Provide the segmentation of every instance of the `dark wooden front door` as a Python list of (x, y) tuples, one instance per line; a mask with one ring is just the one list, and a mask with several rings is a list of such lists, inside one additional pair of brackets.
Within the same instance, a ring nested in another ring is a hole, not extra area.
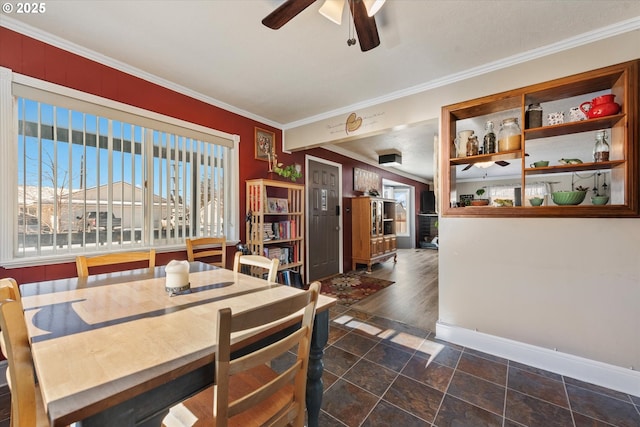
[(340, 253), (340, 209), (339, 202), (340, 192), (339, 171), (337, 166), (326, 164), (311, 160), (308, 169), (309, 225), (309, 252), (308, 256), (309, 270), (309, 282), (339, 273), (340, 265), (339, 259)]

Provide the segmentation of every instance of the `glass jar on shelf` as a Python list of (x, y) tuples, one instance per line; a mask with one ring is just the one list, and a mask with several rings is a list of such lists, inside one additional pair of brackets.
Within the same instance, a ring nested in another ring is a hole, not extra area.
[(467, 147), (467, 156), (475, 156), (479, 154), (479, 143), (476, 135), (473, 135), (468, 138)]
[(507, 118), (502, 121), (501, 127), (498, 133), (498, 151), (500, 152), (517, 150), (521, 148), (521, 130), (518, 124), (517, 118)]
[(607, 142), (607, 138), (606, 131), (602, 130), (597, 132), (595, 137), (596, 141), (594, 148), (593, 155), (594, 162), (600, 162), (609, 161), (609, 156), (610, 148)]
[(496, 139), (496, 135), (494, 131), (494, 123), (491, 121), (487, 121), (485, 125), (485, 133), (483, 141), (483, 154), (491, 154), (497, 152)]
[(542, 108), (539, 103), (529, 104), (525, 113), (525, 129), (529, 129), (543, 126), (542, 125), (542, 120), (543, 112)]

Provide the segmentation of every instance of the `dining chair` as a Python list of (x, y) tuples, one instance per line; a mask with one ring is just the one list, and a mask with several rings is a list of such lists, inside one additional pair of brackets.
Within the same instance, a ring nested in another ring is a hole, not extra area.
[[(234, 262), (233, 271), (243, 273), (246, 271), (242, 267), (244, 266), (248, 267), (248, 273), (245, 273), (250, 275), (263, 278), (270, 282), (276, 282), (279, 263), (279, 259), (276, 258), (272, 259), (259, 255), (243, 255), (242, 252), (236, 252)], [(263, 273), (266, 269), (267, 273), (267, 277), (265, 278)]]
[[(251, 310), (235, 313), (229, 308), (223, 308), (218, 311), (218, 344), (215, 356), (215, 370), (214, 385), (172, 408), (163, 422), (164, 427), (194, 426), (221, 427), (286, 426), (303, 427), (305, 418), (305, 399), (309, 352), (314, 318), (320, 287), (320, 282), (313, 282), (307, 291), (302, 291), (293, 296)], [(241, 334), (246, 330), (267, 325), (271, 327), (288, 326), (295, 313), (302, 314), (302, 321), (294, 328), (285, 328), (286, 336), (280, 336), (276, 342), (236, 358), (230, 357), (233, 344), (231, 334)], [(277, 372), (269, 367), (268, 363), (277, 359), (279, 368)]]
[(189, 261), (192, 262), (197, 259), (204, 258), (215, 257), (220, 260), (213, 262), (206, 262), (226, 269), (226, 241), (225, 237), (203, 237), (205, 238), (191, 239), (186, 239), (187, 252)]
[(92, 257), (78, 256), (76, 258), (77, 276), (82, 278), (89, 276), (89, 268), (93, 267), (126, 263), (141, 261), (148, 261), (148, 266), (151, 271), (155, 266), (155, 250), (151, 249), (149, 252), (141, 251), (127, 252), (102, 255)]
[(4, 278), (0, 280), (0, 290), (5, 288), (9, 290), (9, 292), (3, 295), (6, 295), (6, 297), (0, 299), (10, 299), (18, 301), (21, 301), (21, 296), (19, 286), (14, 278)]
[[(0, 326), (3, 346), (2, 350), (8, 362), (7, 373), (7, 380), (11, 397), (11, 406), (10, 423), (11, 427), (32, 427), (49, 426), (48, 420), (39, 388), (36, 383), (34, 373), (34, 368), (25, 319), (21, 302), (17, 300), (3, 299), (0, 303)], [(0, 289), (0, 298), (5, 298), (9, 292), (6, 287)]]

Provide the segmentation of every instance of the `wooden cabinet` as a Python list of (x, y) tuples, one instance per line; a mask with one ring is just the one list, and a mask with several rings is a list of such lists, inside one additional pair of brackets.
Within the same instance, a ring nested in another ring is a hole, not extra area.
[(290, 183), (264, 179), (246, 180), (246, 217), (247, 221), (246, 238), (247, 246), (252, 254), (264, 255), (269, 258), (276, 258), (280, 260), (279, 270), (290, 269), (299, 273), (304, 278), (304, 185)]
[(397, 261), (397, 248), (395, 230), (395, 223), (396, 201), (392, 200), (365, 196), (352, 199), (352, 270), (356, 269), (357, 264), (367, 264), (367, 271), (371, 271), (372, 264), (383, 261), (392, 257)]
[[(523, 88), (443, 107), (442, 112), (442, 216), (517, 217), (635, 217), (639, 216), (639, 150), (638, 93), (640, 85), (638, 70), (640, 59)], [(462, 157), (456, 151), (454, 141), (459, 132), (472, 129), (481, 142), (485, 133), (485, 123), (493, 120), (497, 137), (501, 121), (506, 118), (517, 118), (521, 129), (521, 147), (507, 151)], [(605, 94), (612, 94), (621, 108), (616, 115), (580, 120), (576, 116), (576, 109), (583, 103)], [(551, 192), (575, 190), (578, 186), (589, 188), (583, 202), (577, 205), (558, 205), (553, 202)], [(609, 161), (594, 161), (595, 136), (598, 131), (605, 131), (610, 148)], [(543, 110), (542, 126), (526, 128), (525, 117), (527, 106), (539, 103)], [(462, 201), (471, 197), (479, 187), (485, 189), (491, 198), (489, 206), (460, 206)], [(593, 205), (590, 197), (597, 194), (609, 196), (609, 201), (604, 205)], [(528, 199), (539, 195), (544, 198), (543, 206), (532, 206)], [(548, 116), (551, 112), (564, 116), (561, 123), (550, 122)], [(534, 167), (533, 162), (548, 160), (550, 165), (543, 167)], [(582, 163), (574, 162), (565, 163), (567, 159), (579, 159)], [(502, 198), (510, 198), (507, 204)]]

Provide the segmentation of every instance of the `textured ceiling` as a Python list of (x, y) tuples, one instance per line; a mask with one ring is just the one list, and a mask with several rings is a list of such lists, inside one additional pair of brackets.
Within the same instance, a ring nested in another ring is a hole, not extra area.
[[(259, 21), (282, 2), (270, 0), (148, 1), (144, 0), (128, 1), (57, 0), (46, 2), (46, 13), (35, 15), (0, 13), (0, 24), (59, 45), (154, 81), (168, 82), (175, 88), (231, 110), (282, 128), (329, 116), (335, 111), (349, 106), (364, 105), (416, 90), (422, 85), (502, 61), (509, 57), (587, 34), (595, 30), (628, 20), (638, 27), (640, 1), (570, 0), (544, 0), (528, 1), (506, 0), (465, 1), (445, 0), (388, 0), (380, 13), (376, 16), (381, 42), (379, 47), (364, 53), (357, 47), (348, 47), (349, 26), (346, 12), (339, 27), (317, 13), (323, 1), (318, 1), (276, 32), (265, 27)], [(433, 124), (396, 134), (341, 145), (375, 162), (378, 152), (400, 144), (406, 152), (420, 154), (403, 158), (405, 172), (428, 179), (434, 172), (423, 163), (430, 160), (434, 129)], [(415, 148), (426, 141), (427, 147)]]

